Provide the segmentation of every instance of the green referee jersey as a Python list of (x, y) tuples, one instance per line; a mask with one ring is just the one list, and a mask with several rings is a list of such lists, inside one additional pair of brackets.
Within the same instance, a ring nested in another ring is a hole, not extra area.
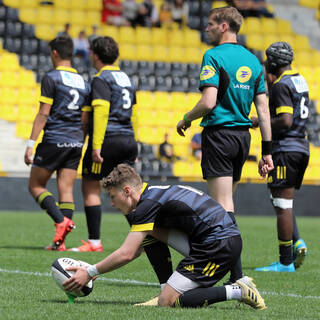
[(200, 91), (207, 87), (216, 87), (218, 90), (216, 106), (202, 119), (201, 126), (222, 126), (226, 127), (243, 126), (252, 126), (252, 123), (248, 116), (250, 112), (252, 103), (257, 94), (265, 93), (265, 89), (262, 65), (255, 56), (242, 46), (235, 43), (225, 43), (206, 51), (203, 58), (200, 76)]

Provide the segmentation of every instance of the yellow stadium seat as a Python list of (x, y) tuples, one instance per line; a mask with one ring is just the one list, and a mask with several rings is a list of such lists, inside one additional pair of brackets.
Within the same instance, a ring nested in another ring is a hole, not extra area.
[(154, 96), (152, 92), (148, 91), (137, 91), (137, 102), (138, 108), (139, 110), (140, 106), (144, 108), (154, 108)]
[(180, 29), (176, 29), (178, 30), (171, 30), (168, 38), (168, 42), (169, 46), (180, 47), (185, 46), (185, 37), (184, 32)]
[(246, 20), (244, 19), (240, 28), (239, 33), (241, 35), (247, 35), (248, 31), (247, 33), (247, 29)]
[(3, 3), (7, 6), (15, 8), (19, 8), (20, 4), (20, 0), (3, 0)]
[(228, 6), (227, 2), (223, 1), (213, 1), (212, 6), (212, 8), (219, 8), (223, 7)]
[(137, 27), (136, 30), (136, 43), (139, 44), (144, 44), (144, 45), (148, 44), (152, 44), (152, 33), (151, 29), (143, 27)]
[[(58, 24), (63, 25), (69, 22), (70, 20), (70, 13), (68, 9), (60, 8), (55, 8), (53, 15), (53, 23), (57, 25)], [(64, 28), (62, 26), (59, 31), (60, 31)]]
[(5, 104), (1, 103), (0, 112), (0, 118), (4, 120), (13, 122), (17, 120), (17, 107), (13, 105), (7, 104)]
[(242, 179), (248, 178), (251, 179), (260, 179), (260, 177), (258, 171), (258, 163), (256, 162), (250, 161), (246, 161), (243, 167), (242, 174)]
[(37, 37), (41, 39), (49, 41), (53, 39), (54, 38), (56, 34), (54, 28), (51, 24), (37, 24), (35, 30), (36, 37)]
[(168, 33), (167, 29), (163, 28), (152, 28), (152, 41), (153, 45), (162, 45), (166, 46), (167, 45)]
[(95, 10), (101, 12), (102, 8), (102, 1), (100, 0), (87, 0), (87, 9), (91, 10)]
[(201, 93), (193, 92), (189, 92), (191, 93), (187, 93), (187, 102), (190, 107), (192, 107), (196, 105), (196, 103), (198, 103), (201, 97)]
[(173, 108), (175, 110), (183, 110), (187, 109), (187, 105), (188, 103), (187, 98), (187, 94), (186, 94), (183, 92), (172, 92), (171, 95), (171, 108)]
[(103, 35), (106, 36), (112, 37), (115, 41), (119, 41), (119, 28), (114, 26), (108, 25), (104, 25), (103, 28)]
[(161, 45), (154, 45), (153, 48), (153, 53), (154, 61), (158, 61), (167, 62), (171, 61), (170, 58), (169, 53), (168, 55), (168, 50), (167, 46)]
[(120, 44), (135, 44), (136, 42), (136, 36), (135, 29), (131, 27), (120, 27), (119, 30), (119, 40)]
[(125, 43), (121, 44), (120, 45), (120, 59), (123, 60), (136, 60), (136, 46), (132, 44), (128, 44)]
[(200, 64), (202, 58), (201, 49), (196, 47), (188, 47), (185, 49), (184, 60), (186, 62), (191, 63), (195, 63)]
[(150, 126), (140, 125), (137, 129), (137, 140), (141, 142), (148, 143), (153, 143), (156, 139), (157, 129), (152, 126)]
[(77, 38), (79, 35), (80, 31), (81, 31), (85, 29), (84, 25), (77, 24), (73, 24), (72, 26), (71, 24), (70, 32), (70, 36), (73, 38)]
[(17, 120), (23, 122), (23, 121), (28, 122), (33, 122), (36, 115), (36, 108), (29, 105), (21, 105), (18, 107), (18, 111)]
[(262, 28), (260, 18), (250, 17), (249, 17), (245, 19), (246, 29), (247, 33), (250, 34), (255, 33), (253, 34), (258, 34), (262, 32)]
[(278, 34), (277, 25), (277, 21), (274, 19), (266, 18), (262, 18), (261, 21), (261, 32), (267, 35), (272, 34)]
[(163, 109), (170, 109), (171, 107), (171, 95), (167, 92), (160, 91), (156, 91), (154, 94), (154, 107), (156, 110)]
[(86, 14), (84, 10), (77, 10), (73, 9), (70, 14), (70, 24), (73, 26), (78, 25), (82, 26), (86, 25)]
[(53, 22), (53, 9), (50, 7), (38, 7), (37, 12), (37, 16), (36, 23), (50, 24)]
[(173, 166), (173, 172), (174, 176), (181, 177), (190, 177), (193, 170), (193, 164), (185, 161), (176, 161)]
[(265, 49), (266, 45), (264, 41), (264, 39), (262, 35), (258, 34), (248, 34), (247, 39), (247, 46), (250, 48), (262, 51)]
[(5, 104), (12, 105), (16, 104), (18, 99), (17, 90), (13, 88), (5, 87), (1, 87), (0, 94), (0, 105)]
[(181, 47), (169, 47), (169, 58), (171, 62), (185, 62), (184, 53), (185, 52), (185, 48)]
[(140, 44), (142, 45), (137, 45), (136, 58), (137, 60), (146, 61), (153, 61), (153, 53), (152, 48), (150, 45), (146, 45)]
[(100, 21), (101, 17), (101, 13), (99, 11), (95, 11), (89, 10), (91, 11), (86, 12), (86, 17), (85, 24), (89, 26), (96, 25), (98, 25)]
[(292, 29), (290, 21), (277, 18), (275, 20), (277, 24), (277, 28), (278, 34), (292, 35), (293, 32)]
[(35, 88), (37, 85), (35, 77), (35, 75), (32, 71), (28, 70), (25, 70), (21, 69), (19, 73), (19, 85), (20, 87)]
[(32, 127), (32, 123), (28, 122), (17, 122), (16, 129), (16, 136), (23, 139), (29, 139), (31, 133)]
[(197, 30), (188, 29), (184, 29), (184, 46), (194, 47), (198, 47), (201, 45), (200, 32)]
[(70, 8), (73, 10), (86, 10), (87, 8), (87, 0), (69, 0), (70, 4)]
[(298, 66), (311, 66), (312, 64), (312, 53), (309, 51), (297, 51), (294, 56), (294, 63)]
[(0, 86), (15, 87), (17, 87), (19, 77), (18, 76), (18, 72), (6, 71), (2, 71), (0, 74)]
[(294, 39), (293, 49), (296, 50), (301, 50), (303, 51), (308, 50), (310, 49), (310, 45), (309, 40), (307, 36), (300, 35), (296, 35)]
[(34, 8), (38, 7), (39, 3), (39, 1), (37, 0), (20, 0), (20, 8)]
[(319, 8), (319, 4), (320, 4), (318, 0), (299, 0), (299, 5), (315, 9), (318, 9)]
[(0, 71), (15, 71), (19, 70), (20, 67), (18, 57), (16, 54), (4, 52), (0, 57)]
[(21, 21), (26, 22), (31, 24), (35, 24), (38, 20), (37, 9), (35, 8), (21, 8), (19, 11), (19, 17)]
[(31, 88), (26, 88), (22, 87), (19, 89), (18, 96), (18, 101), (17, 101), (19, 105), (29, 105), (38, 106), (39, 104), (39, 98), (35, 90)]
[(279, 37), (277, 35), (271, 34), (265, 34), (263, 38), (264, 40), (265, 45), (264, 46), (264, 50), (266, 50), (272, 43), (277, 42), (279, 41)]
[(320, 66), (320, 52), (315, 50), (313, 50), (312, 53), (312, 65), (315, 67)]
[(54, 5), (56, 8), (69, 9), (71, 8), (71, 1), (61, 0), (54, 0)]

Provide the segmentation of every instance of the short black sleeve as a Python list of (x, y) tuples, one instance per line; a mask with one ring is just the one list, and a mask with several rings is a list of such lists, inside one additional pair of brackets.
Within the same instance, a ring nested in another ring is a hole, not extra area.
[(44, 97), (51, 98), (53, 99), (55, 95), (55, 83), (53, 79), (47, 75), (45, 75), (42, 80), (41, 85), (41, 96)]
[(100, 99), (102, 100), (111, 101), (111, 89), (108, 83), (99, 78), (94, 78), (91, 85), (91, 92), (92, 100), (96, 100)]

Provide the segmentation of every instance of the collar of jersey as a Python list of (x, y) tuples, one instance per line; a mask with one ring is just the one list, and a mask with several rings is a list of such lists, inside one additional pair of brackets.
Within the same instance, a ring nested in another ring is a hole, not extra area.
[(142, 188), (140, 195), (144, 192), (148, 185), (148, 184), (144, 182)]
[(75, 73), (78, 73), (77, 70), (71, 67), (59, 66), (55, 69), (58, 70), (67, 71)]
[(99, 76), (102, 72), (102, 71), (109, 70), (114, 70), (116, 71), (121, 69), (117, 66), (104, 66), (104, 67), (99, 70), (99, 71), (95, 76), (95, 77)]
[(278, 82), (282, 79), (283, 76), (288, 75), (292, 75), (297, 73), (297, 71), (293, 70), (285, 70), (280, 76), (279, 78), (274, 81), (274, 84)]

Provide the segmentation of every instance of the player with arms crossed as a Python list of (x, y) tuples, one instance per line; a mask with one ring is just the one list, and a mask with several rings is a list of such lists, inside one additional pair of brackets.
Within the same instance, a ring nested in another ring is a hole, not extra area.
[[(31, 194), (41, 207), (46, 210), (55, 223), (56, 231), (52, 244), (46, 249), (65, 251), (65, 236), (75, 227), (72, 218), (74, 209), (73, 188), (81, 155), (84, 137), (81, 118), (82, 114), (81, 108), (88, 104), (88, 100), (90, 88), (88, 83), (71, 66), (71, 60), (73, 53), (73, 43), (70, 37), (58, 37), (49, 42), (51, 50), (51, 58), (55, 69), (44, 76), (41, 86), (40, 109), (34, 121), (32, 131), (25, 153), (25, 164), (32, 165), (29, 182), (29, 190)], [(55, 170), (57, 174), (57, 185), (59, 196), (59, 207), (53, 196), (46, 188), (47, 183)], [(44, 133), (42, 141), (38, 146), (33, 160), (33, 147), (42, 129)]]
[(273, 143), (273, 150), (272, 154), (274, 161), (275, 168), (269, 173), (268, 182), (268, 186), (271, 192), (271, 200), (277, 215), (277, 226), (279, 246), (280, 261), (263, 268), (257, 268), (256, 271), (293, 272), (303, 263), (307, 250), (305, 242), (300, 238), (296, 223), (292, 213), (294, 193), (294, 189), (299, 189), (302, 183), (303, 177), (309, 161), (309, 143), (306, 138), (306, 126), (309, 112), (308, 108), (309, 100), (308, 86), (303, 76), (291, 69), (291, 63), (293, 59), (293, 51), (290, 45), (285, 42), (275, 42), (266, 51), (267, 58), (266, 63), (267, 80), (269, 88), (269, 104), (271, 116)]
[(87, 268), (77, 267), (67, 268), (71, 271), (76, 271), (75, 275), (64, 283), (65, 291), (79, 290), (91, 279), (100, 274), (112, 271), (123, 266), (138, 257), (142, 250), (141, 244), (148, 234), (167, 244), (171, 230), (176, 229), (181, 231), (187, 235), (187, 243), (190, 247), (189, 253), (179, 264), (167, 282), (159, 297), (156, 301), (158, 306), (183, 307), (200, 307), (228, 300), (240, 300), (257, 309), (266, 309), (264, 302), (251, 278), (245, 277), (238, 280), (235, 284), (218, 287), (212, 287), (226, 275), (239, 258), (242, 246), (241, 236), (233, 216), (225, 211), (218, 203), (209, 196), (198, 190), (187, 186), (151, 186), (143, 184), (140, 177), (133, 168), (125, 164), (119, 164), (104, 181), (104, 185), (108, 191), (112, 205), (123, 213), (132, 227), (122, 246), (97, 264)]
[[(265, 176), (273, 167), (271, 152), (272, 151), (270, 117), (266, 98), (262, 65), (255, 56), (242, 46), (237, 44), (236, 38), (242, 23), (242, 17), (236, 8), (230, 7), (211, 9), (206, 31), (210, 40), (215, 47), (206, 51), (203, 57), (200, 79), (200, 89), (202, 93), (201, 99), (193, 109), (185, 114), (183, 119), (177, 125), (177, 132), (184, 137), (184, 131), (190, 127), (193, 120), (203, 117), (201, 124), (203, 128), (201, 142), (202, 156), (201, 164), (203, 176), (207, 181), (210, 194), (227, 212), (234, 213), (233, 193), (240, 179), (243, 165), (248, 156), (251, 139), (249, 129), (252, 125), (249, 115), (253, 101), (258, 114), (262, 139), (262, 157), (259, 162), (258, 168), (260, 175)], [(233, 282), (242, 277), (241, 259), (232, 271), (229, 281)]]

